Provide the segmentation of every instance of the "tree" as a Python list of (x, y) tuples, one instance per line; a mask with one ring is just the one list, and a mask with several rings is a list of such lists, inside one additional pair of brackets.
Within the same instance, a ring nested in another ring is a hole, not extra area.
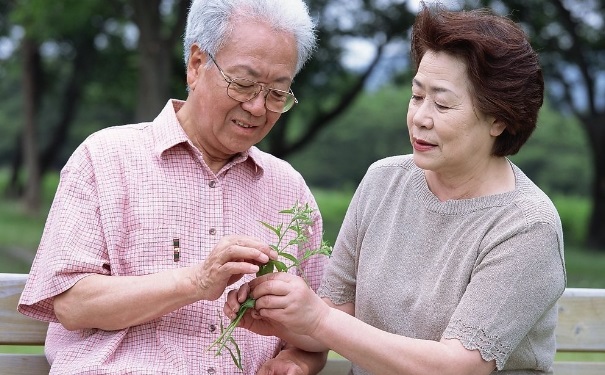
[[(40, 177), (50, 168), (60, 155), (67, 142), (70, 129), (77, 118), (80, 107), (87, 98), (87, 91), (99, 84), (107, 91), (97, 100), (109, 102), (112, 93), (118, 92), (123, 102), (130, 103), (128, 96), (135, 97), (136, 90), (118, 90), (112, 88), (126, 85), (132, 73), (125, 61), (130, 61), (133, 54), (124, 41), (127, 37), (124, 25), (132, 21), (120, 17), (128, 16), (134, 17), (143, 32), (139, 46), (139, 100), (136, 113), (141, 117), (147, 117), (146, 109), (157, 112), (170, 96), (172, 63), (175, 59), (174, 44), (184, 24), (184, 16), (188, 2), (184, 0), (171, 2), (179, 9), (176, 13), (176, 29), (166, 37), (162, 31), (168, 29), (160, 19), (161, 1), (138, 1), (134, 2), (136, 18), (130, 10), (130, 2), (118, 0), (110, 1), (90, 0), (86, 2), (67, 0), (59, 3), (36, 0), (23, 0), (2, 5), (8, 16), (3, 17), (2, 32), (8, 34), (12, 28), (19, 27), (25, 30), (25, 36), (20, 40), (23, 83), (23, 131), (17, 136), (21, 141), (15, 143), (21, 150), (14, 159), (12, 185), (6, 189), (12, 192), (25, 191), (25, 204), (29, 211), (34, 212), (39, 208), (40, 194)], [(18, 187), (22, 180), (19, 176), (23, 161), (27, 175), (24, 189)], [(37, 141), (40, 131), (46, 135), (44, 143), (39, 145)], [(42, 46), (51, 47), (52, 52), (44, 55), (41, 50)], [(171, 19), (174, 12), (170, 11), (166, 17)], [(132, 121), (132, 114), (123, 120)], [(111, 68), (119, 60), (119, 67)], [(121, 9), (122, 13), (116, 14), (115, 9)], [(104, 110), (95, 109), (96, 115)], [(13, 25), (8, 25), (9, 18)]]
[(181, 55), (173, 51), (183, 51), (180, 47), (180, 38), (183, 34), (190, 1), (174, 1), (169, 11), (163, 11), (162, 0), (134, 0), (132, 3), (134, 10), (131, 16), (139, 30), (138, 51), (138, 90), (135, 121), (150, 121), (158, 114), (170, 97), (173, 65), (183, 66), (182, 60), (174, 58)]
[[(41, 176), (48, 168), (55, 154), (64, 142), (65, 137), (78, 106), (84, 84), (91, 70), (92, 62), (95, 58), (94, 38), (97, 32), (93, 21), (91, 26), (87, 21), (101, 10), (99, 1), (91, 1), (85, 4), (76, 0), (65, 1), (58, 4), (37, 0), (22, 0), (11, 3), (6, 10), (10, 10), (8, 17), (15, 25), (2, 27), (5, 33), (17, 24), (25, 31), (21, 41), (23, 106), (23, 130), (18, 137), (21, 141), (16, 144), (22, 147), (22, 157), (17, 157), (13, 172), (12, 184), (19, 184), (20, 161), (24, 161), (27, 178), (25, 182), (25, 206), (28, 211), (34, 213), (40, 209)], [(61, 108), (55, 123), (48, 127), (54, 130), (47, 139), (44, 151), (38, 142), (44, 103), (52, 102), (51, 106)], [(43, 45), (56, 47), (54, 52), (47, 52), (46, 59), (42, 50)], [(52, 64), (58, 56), (62, 57), (63, 64)], [(23, 190), (16, 186), (12, 186), (8, 189), (16, 192)], [(63, 78), (62, 82), (49, 78), (57, 76)], [(68, 9), (72, 18), (64, 18)]]
[[(399, 1), (389, 1), (366, 0), (352, 2), (348, 0), (309, 0), (308, 4), (312, 14), (316, 17), (318, 26), (318, 49), (311, 60), (298, 75), (293, 85), (293, 90), (301, 100), (299, 108), (282, 116), (261, 146), (278, 157), (287, 158), (311, 143), (317, 135), (347, 111), (353, 102), (363, 91), (369, 79), (379, 66), (388, 48), (395, 45), (402, 46), (407, 38), (407, 31), (412, 25), (415, 15)], [(343, 58), (346, 53), (346, 43), (354, 41), (367, 41), (375, 47), (374, 56), (365, 67), (359, 71), (353, 71), (346, 66)], [(401, 69), (408, 68), (402, 65)]]
[[(39, 147), (39, 169), (42, 174), (64, 153), (73, 122), (86, 118), (86, 123), (97, 123), (92, 114), (105, 119), (114, 107), (123, 110), (115, 117), (126, 121), (151, 120), (168, 97), (175, 97), (175, 86), (181, 95), (185, 90), (181, 43), (177, 43), (177, 37), (183, 34), (185, 16), (189, 0), (160, 1), (90, 0), (86, 2), (67, 0), (58, 3), (41, 0), (21, 0), (14, 2), (11, 16), (16, 23), (28, 29), (38, 46), (56, 46), (55, 55), (43, 56), (40, 63), (43, 78), (36, 89), (40, 99), (36, 118), (45, 118), (45, 127), (38, 126), (40, 132), (45, 131), (44, 144)], [(412, 22), (414, 16), (401, 4), (378, 1), (314, 0), (307, 2), (318, 23), (319, 48), (313, 59), (297, 78), (293, 88), (304, 104), (296, 110), (285, 114), (268, 139), (261, 146), (278, 156), (284, 158), (310, 143), (318, 133), (344, 112), (363, 90), (365, 84), (380, 62), (388, 46), (405, 38), (405, 32)], [(344, 42), (352, 39), (364, 39), (376, 45), (374, 59), (360, 72), (349, 70), (343, 62)], [(133, 76), (138, 77), (138, 91), (132, 88)], [(133, 24), (138, 32), (138, 38), (131, 36)], [(33, 139), (28, 132), (24, 140), (28, 145)], [(54, 119), (52, 126), (46, 126), (50, 119)], [(128, 42), (134, 38), (134, 47)], [(129, 105), (138, 110), (128, 110)]]
[(605, 251), (605, 100), (605, 87), (602, 83), (605, 76), (605, 40), (603, 36), (605, 0), (584, 1), (562, 0), (511, 0), (506, 2), (498, 1), (489, 1), (483, 2), (504, 14), (510, 14), (526, 28), (534, 46), (539, 52), (544, 71), (549, 96), (554, 105), (575, 115), (581, 124), (589, 142), (592, 154), (593, 174), (592, 191), (593, 209), (587, 239), (587, 245), (592, 248)]

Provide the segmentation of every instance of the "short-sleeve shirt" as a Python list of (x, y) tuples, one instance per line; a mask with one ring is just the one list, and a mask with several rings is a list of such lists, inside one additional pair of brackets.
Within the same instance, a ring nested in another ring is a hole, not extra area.
[[(423, 170), (416, 166), (411, 155), (388, 158), (374, 163), (369, 169), (354, 196), (346, 215), (318, 293), (336, 304), (354, 302), (356, 318), (382, 330), (413, 338), (438, 341), (442, 338), (457, 339), (469, 350), (478, 350), (485, 361), (495, 360), (498, 369), (514, 375), (549, 373), (555, 354), (556, 303), (566, 284), (561, 223), (555, 207), (545, 194), (517, 167), (511, 163), (516, 181), (515, 190), (506, 193), (469, 199), (440, 201), (428, 188)], [(353, 374), (368, 374), (361, 368), (354, 365)]]
[[(237, 156), (216, 174), (207, 167), (199, 150), (189, 141), (175, 115), (184, 102), (171, 100), (153, 122), (106, 128), (92, 135), (79, 146), (62, 170), (60, 182), (27, 283), (19, 304), (19, 311), (31, 317), (50, 322), (45, 351), (52, 365), (51, 374), (240, 374), (225, 349), (220, 357), (207, 349), (220, 333), (220, 324), (226, 326), (230, 321), (221, 315), (226, 295), (214, 301), (199, 301), (143, 324), (116, 331), (95, 329), (68, 331), (58, 321), (53, 309), (53, 297), (65, 291), (87, 275), (129, 276), (144, 275), (203, 262), (221, 237), (231, 234), (250, 235), (271, 244), (276, 242), (275, 234), (259, 223), (279, 224), (291, 218), (278, 212), (305, 202), (316, 209), (316, 203), (302, 176), (287, 163), (254, 147)], [(278, 338), (262, 336), (237, 328), (233, 336), (242, 350), (244, 374), (254, 374), (263, 363), (276, 355), (282, 344)], [(306, 261), (298, 271), (294, 266), (289, 272), (302, 273), (315, 291), (319, 284), (325, 257), (316, 256)], [(290, 252), (300, 258), (305, 249), (318, 247), (321, 242), (322, 221), (316, 210), (314, 224), (309, 228), (310, 240), (304, 248), (291, 248)], [(177, 262), (174, 256), (174, 239), (179, 241), (180, 254)], [(231, 288), (235, 288), (254, 277), (249, 275)]]

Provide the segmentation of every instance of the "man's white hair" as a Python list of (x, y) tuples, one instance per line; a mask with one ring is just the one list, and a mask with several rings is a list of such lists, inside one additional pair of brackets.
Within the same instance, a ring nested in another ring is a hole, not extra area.
[(191, 45), (196, 44), (203, 50), (215, 56), (237, 26), (237, 22), (245, 19), (265, 22), (276, 30), (292, 34), (296, 38), (298, 56), (295, 73), (297, 74), (309, 58), (316, 46), (316, 34), (315, 25), (309, 14), (308, 8), (304, 0), (193, 0), (189, 11), (184, 39), (184, 56), (185, 64), (188, 63)]

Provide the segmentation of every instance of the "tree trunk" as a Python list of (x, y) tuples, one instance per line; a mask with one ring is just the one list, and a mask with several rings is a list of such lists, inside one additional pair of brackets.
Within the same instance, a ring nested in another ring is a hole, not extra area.
[(587, 246), (592, 249), (601, 251), (605, 251), (605, 114), (600, 114), (602, 115), (589, 118), (585, 120), (585, 128), (590, 129), (589, 134), (593, 153), (594, 173), (592, 189), (593, 206), (587, 238)]
[(18, 199), (22, 197), (23, 193), (23, 188), (19, 178), (19, 173), (21, 169), (23, 156), (22, 147), (23, 143), (21, 133), (16, 138), (14, 144), (16, 145), (11, 159), (10, 168), (10, 175), (8, 183), (4, 192), (4, 196), (9, 199)]
[(134, 20), (139, 29), (139, 41), (138, 45), (139, 55), (139, 68), (137, 104), (135, 121), (150, 121), (154, 119), (170, 97), (170, 83), (172, 78), (173, 62), (173, 52), (176, 44), (183, 33), (189, 1), (180, 1), (175, 4), (176, 20), (171, 24), (167, 24), (162, 18), (160, 11), (160, 0), (133, 0), (134, 10)]
[(40, 65), (40, 59), (37, 43), (27, 37), (22, 40), (23, 66), (23, 94), (24, 128), (22, 140), (23, 150), (23, 159), (27, 177), (25, 188), (25, 192), (24, 201), (27, 212), (34, 214), (39, 212), (41, 200), (41, 181), (40, 170), (38, 160), (38, 148), (36, 122), (38, 106), (37, 99), (37, 83), (39, 75)]

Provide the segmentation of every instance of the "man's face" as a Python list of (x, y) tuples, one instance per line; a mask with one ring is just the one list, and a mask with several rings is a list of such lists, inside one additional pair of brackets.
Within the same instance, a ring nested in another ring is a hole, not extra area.
[[(187, 71), (187, 79), (190, 90), (187, 101), (191, 103), (190, 109), (184, 117), (179, 119), (193, 143), (201, 149), (207, 162), (207, 157), (218, 160), (228, 160), (231, 156), (244, 151), (264, 138), (280, 117), (280, 113), (268, 111), (265, 107), (265, 92), (261, 92), (258, 96), (247, 102), (241, 103), (227, 96), (227, 83), (219, 71), (217, 66), (212, 63), (207, 67), (209, 56), (197, 47), (193, 45)], [(261, 83), (269, 87), (288, 91), (293, 79), (297, 60), (296, 42), (294, 36), (273, 30), (267, 24), (249, 21), (236, 22), (234, 31), (221, 50), (213, 57), (228, 78), (243, 78)]]

